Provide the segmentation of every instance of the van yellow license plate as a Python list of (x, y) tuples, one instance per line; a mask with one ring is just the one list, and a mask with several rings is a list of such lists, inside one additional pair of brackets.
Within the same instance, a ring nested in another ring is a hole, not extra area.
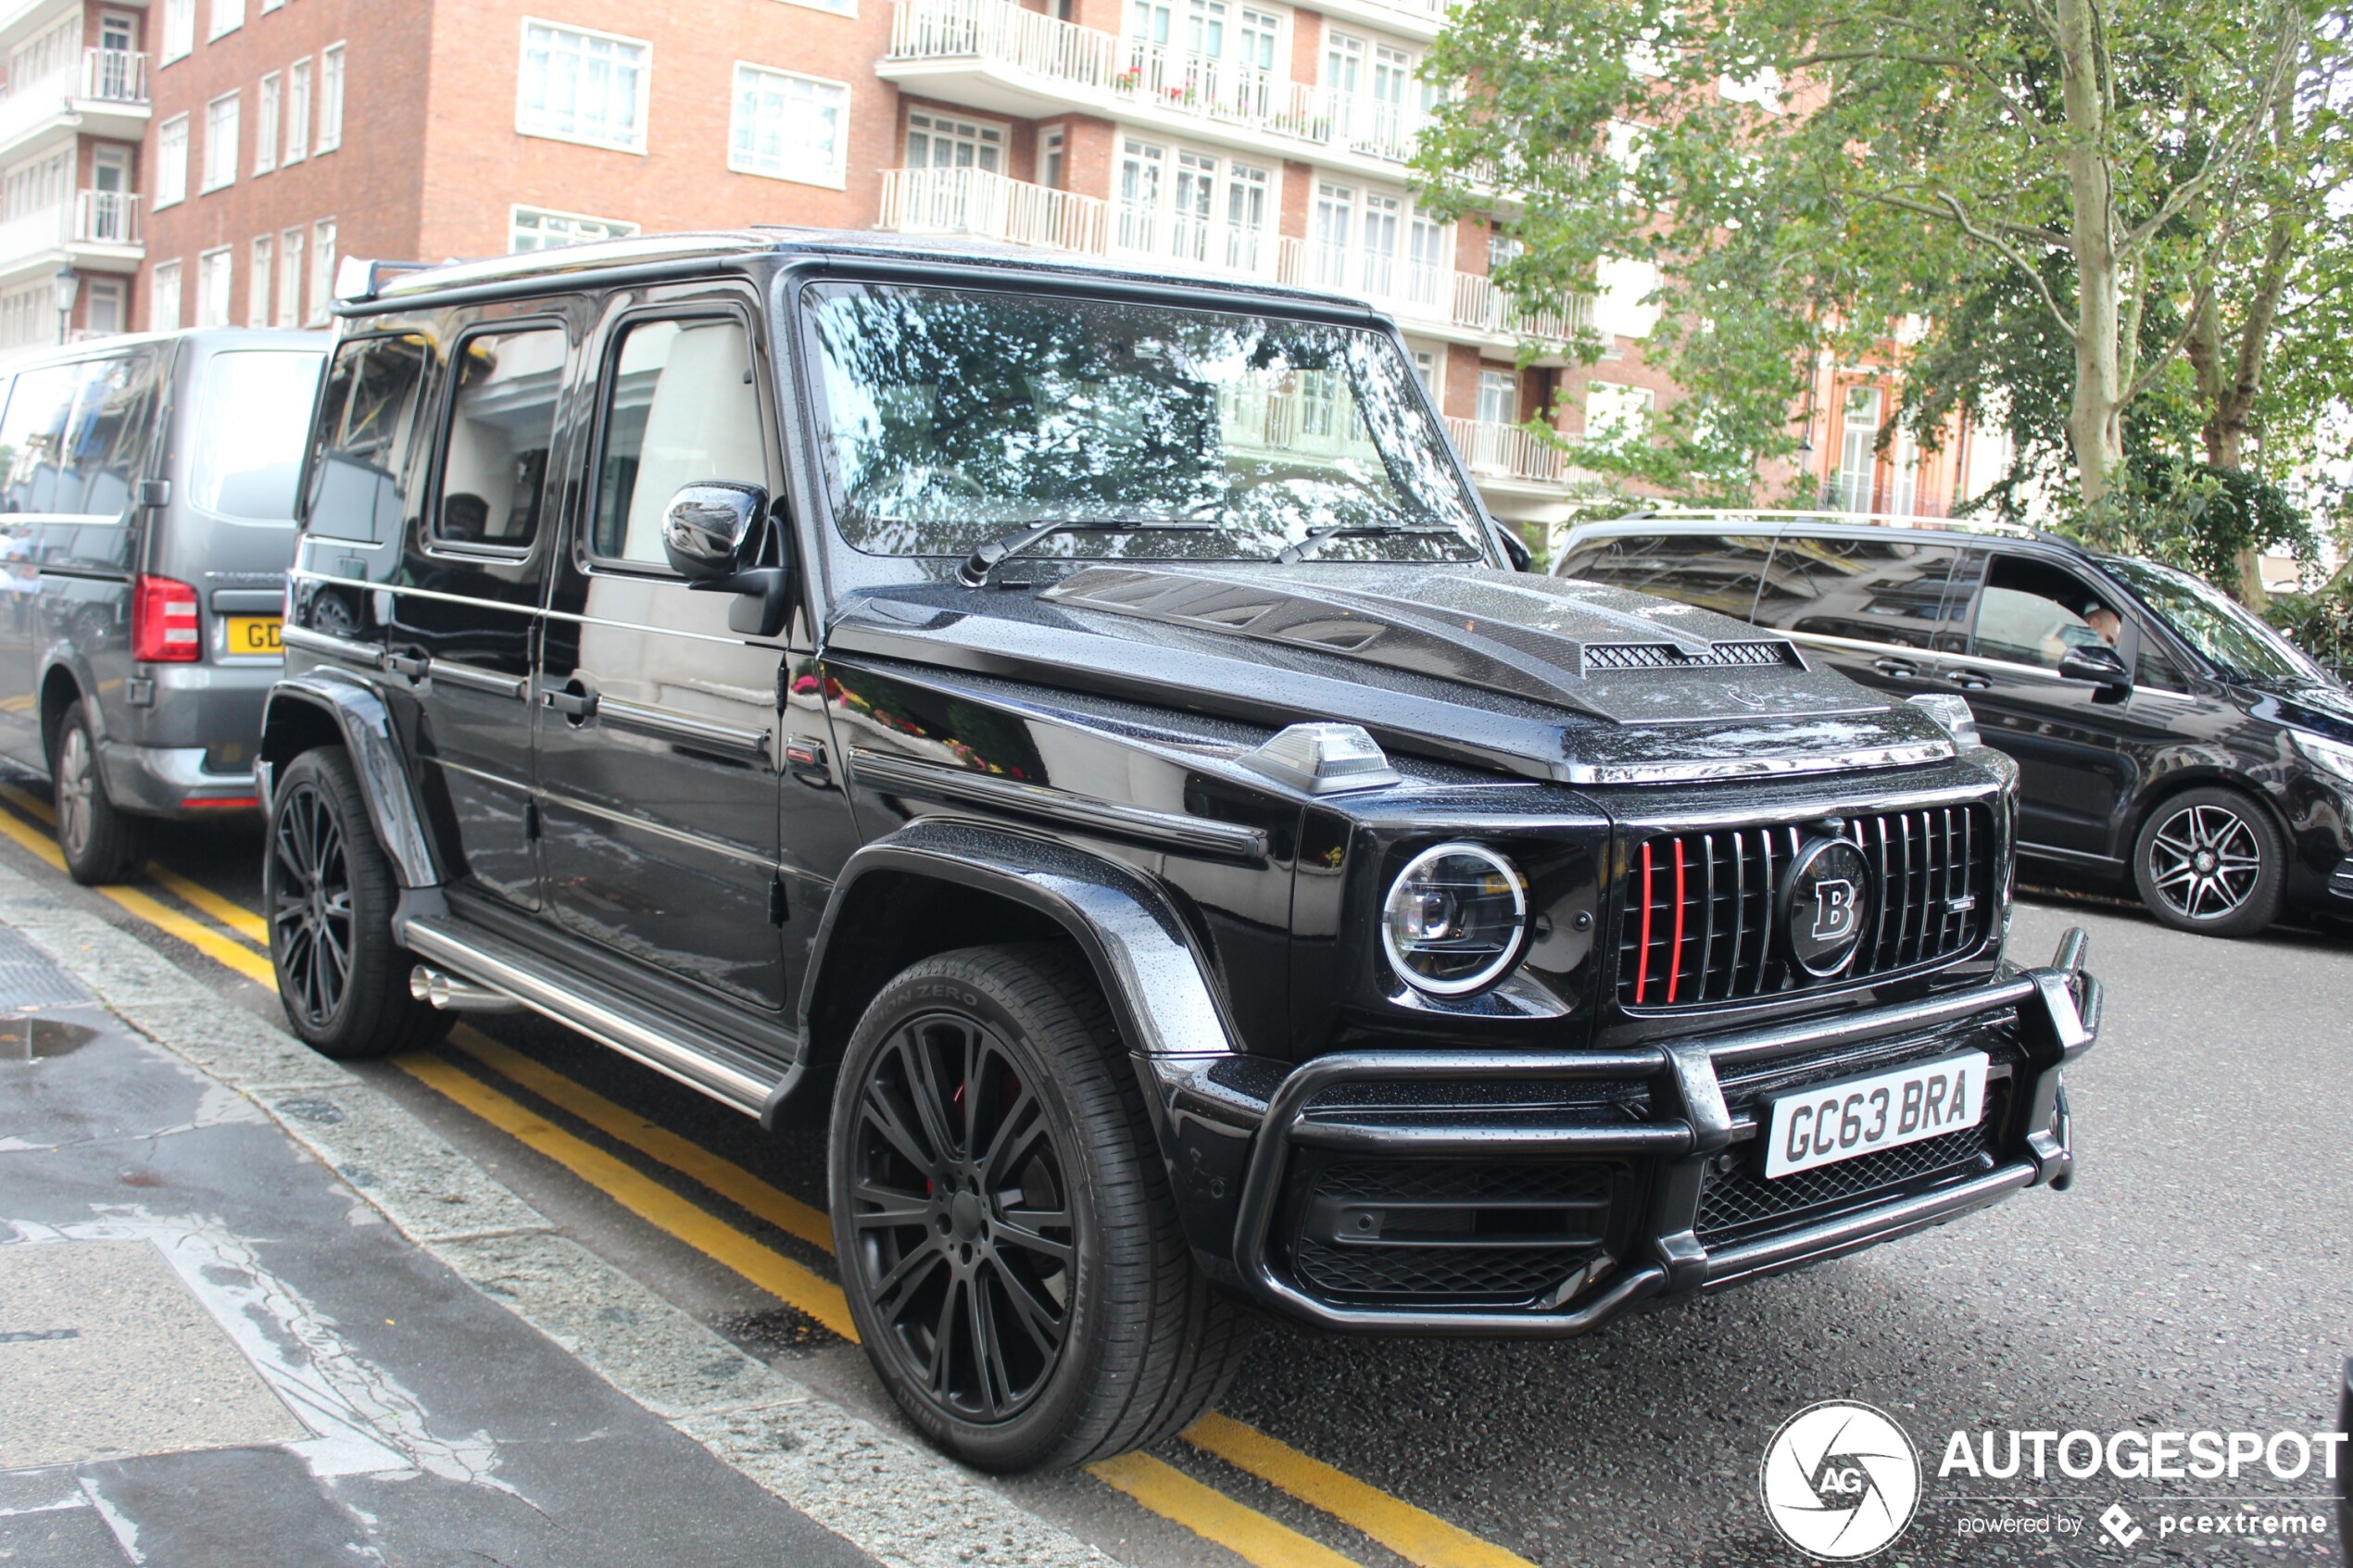
[(225, 620), (225, 650), (232, 655), (278, 655), (282, 653), (281, 618), (276, 616), (231, 616)]

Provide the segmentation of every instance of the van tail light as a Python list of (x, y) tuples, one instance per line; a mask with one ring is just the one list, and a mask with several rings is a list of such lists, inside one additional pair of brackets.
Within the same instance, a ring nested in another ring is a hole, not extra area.
[(132, 621), (132, 640), (133, 659), (145, 662), (193, 662), (200, 659), (201, 652), (197, 591), (189, 584), (163, 577), (142, 575), (136, 580)]

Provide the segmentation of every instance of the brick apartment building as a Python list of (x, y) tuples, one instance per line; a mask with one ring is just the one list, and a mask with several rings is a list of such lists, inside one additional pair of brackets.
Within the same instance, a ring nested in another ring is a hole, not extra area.
[[(1572, 437), (1592, 419), (1635, 417), (1673, 389), (1642, 361), (1644, 278), (1628, 275), (1595, 301), (1515, 302), (1489, 283), (1491, 262), (1512, 242), (1483, 218), (1441, 225), (1417, 210), (1405, 166), (1430, 90), (1416, 78), (1447, 0), (0, 0), (10, 81), (0, 105), (0, 348), (56, 340), (61, 332), (323, 322), (338, 257), (467, 257), (640, 232), (778, 223), (959, 234), (1357, 292), (1393, 311), (1497, 514), (1549, 521), (1566, 511), (1574, 469), (1518, 424), (1547, 408)], [(1931, 506), (1941, 475), (1855, 448), (1871, 374), (1825, 371), (1815, 470), (1865, 507)], [(1610, 353), (1590, 370), (1550, 352), (1521, 367), (1517, 349), (1564, 332), (1576, 311), (1609, 333)]]

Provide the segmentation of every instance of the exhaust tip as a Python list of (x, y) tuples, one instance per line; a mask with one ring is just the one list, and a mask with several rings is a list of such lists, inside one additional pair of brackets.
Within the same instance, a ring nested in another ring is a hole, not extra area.
[(493, 990), (422, 964), (411, 970), (409, 991), (414, 999), (430, 1002), (436, 1010), (464, 1012), (496, 1013), (520, 1011), (522, 1004), (505, 993)]

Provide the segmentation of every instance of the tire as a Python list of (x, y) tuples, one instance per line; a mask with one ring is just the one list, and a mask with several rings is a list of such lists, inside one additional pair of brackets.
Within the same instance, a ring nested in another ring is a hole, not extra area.
[(303, 753), (283, 770), (273, 791), (264, 854), (263, 894), (282, 1006), (295, 1033), (321, 1054), (340, 1060), (366, 1059), (428, 1044), (447, 1032), (452, 1016), (409, 996), (407, 980), (413, 961), (396, 943), (389, 923), (397, 894), (391, 869), (377, 842), (351, 764), (341, 749), (321, 748)]
[(77, 698), (62, 714), (52, 744), (51, 769), (55, 788), (56, 834), (70, 877), (84, 886), (129, 880), (145, 861), (148, 820), (121, 811), (110, 800), (98, 762), (98, 753), (84, 703)]
[(2161, 802), (2145, 823), (2134, 845), (2133, 870), (2138, 895), (2158, 921), (2177, 930), (2226, 938), (2247, 936), (2267, 929), (2278, 918), (2284, 900), (2287, 872), (2285, 842), (2266, 810), (2250, 797), (2233, 789), (2211, 786), (2190, 789)]
[(1239, 1365), (1256, 1320), (1200, 1276), (1181, 1231), (1147, 1110), (1091, 972), (1067, 948), (1025, 945), (970, 948), (929, 958), (900, 973), (871, 1004), (853, 1035), (837, 1080), (828, 1157), (833, 1224), (844, 1290), (871, 1363), (901, 1411), (936, 1445), (972, 1467), (1003, 1474), (1080, 1464), (1171, 1437), (1213, 1403)]

